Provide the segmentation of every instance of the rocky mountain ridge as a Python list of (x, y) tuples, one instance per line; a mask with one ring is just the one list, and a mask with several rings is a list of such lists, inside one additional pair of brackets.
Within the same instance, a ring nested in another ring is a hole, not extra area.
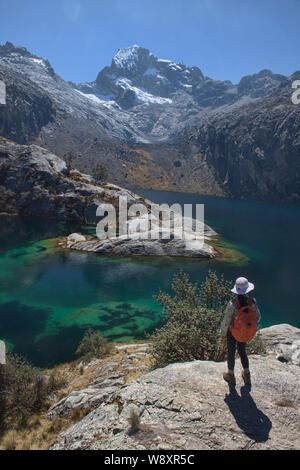
[(100, 161), (109, 167), (111, 182), (125, 186), (158, 189), (215, 195), (298, 202), (300, 198), (298, 170), (300, 108), (291, 102), (292, 84), (300, 73), (287, 77), (264, 70), (254, 75), (243, 77), (236, 86), (229, 81), (218, 81), (204, 76), (200, 69), (158, 58), (148, 50), (136, 45), (118, 51), (113, 58), (111, 65), (100, 71), (94, 82), (77, 84), (66, 82), (55, 73), (49, 62), (32, 54), (25, 49), (8, 43), (0, 47), (0, 79), (7, 83), (7, 106), (0, 105), (0, 134), (21, 143), (36, 143), (61, 156), (68, 151), (74, 151), (76, 167), (87, 172)]

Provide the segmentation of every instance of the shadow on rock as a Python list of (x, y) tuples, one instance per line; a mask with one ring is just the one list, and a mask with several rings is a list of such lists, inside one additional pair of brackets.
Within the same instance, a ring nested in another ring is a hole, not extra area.
[(224, 400), (236, 421), (237, 424), (242, 431), (250, 438), (256, 442), (265, 442), (268, 440), (270, 431), (272, 427), (272, 423), (268, 417), (260, 410), (257, 407), (250, 393), (251, 389), (250, 385), (241, 386), (241, 397), (237, 392), (234, 385), (230, 385), (229, 388), (230, 393), (226, 395)]

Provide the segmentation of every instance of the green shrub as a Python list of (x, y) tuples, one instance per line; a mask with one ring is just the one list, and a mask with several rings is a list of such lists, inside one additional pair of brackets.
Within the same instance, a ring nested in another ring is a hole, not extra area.
[(79, 345), (76, 351), (76, 355), (77, 355), (85, 361), (89, 361), (94, 358), (102, 358), (110, 352), (112, 348), (108, 341), (103, 337), (99, 331), (88, 329), (84, 335), (82, 340)]
[(161, 291), (155, 299), (163, 308), (163, 313), (166, 317), (166, 323), (162, 328), (155, 331), (151, 338), (151, 351), (154, 362), (154, 368), (163, 367), (171, 363), (189, 361), (196, 359), (203, 360), (219, 360), (220, 352), (220, 339), (218, 334), (225, 307), (230, 298), (230, 283), (224, 280), (223, 276), (218, 277), (216, 273), (209, 271), (207, 278), (200, 286), (191, 283), (187, 274), (183, 273), (174, 276), (172, 285), (173, 297)]
[[(163, 327), (155, 331), (151, 337), (151, 352), (153, 360), (153, 368), (164, 367), (171, 363), (195, 360), (207, 360), (222, 361), (226, 359), (226, 342), (222, 342), (219, 333), (220, 328), (226, 306), (231, 297), (231, 282), (224, 280), (224, 275), (218, 276), (214, 271), (209, 271), (207, 277), (199, 286), (190, 282), (189, 277), (186, 273), (181, 273), (174, 276), (172, 285), (173, 297), (167, 293), (161, 292), (154, 298), (163, 308), (163, 313), (167, 320)], [(253, 340), (247, 345), (248, 354), (265, 354), (265, 348), (261, 337), (258, 333)]]
[(47, 397), (63, 385), (63, 381), (53, 373), (48, 377), (39, 369), (33, 366), (22, 357), (14, 354), (8, 354), (6, 364), (2, 369), (2, 375), (0, 395), (1, 409), (1, 421), (13, 425), (24, 425), (29, 417), (47, 407), (48, 403)]

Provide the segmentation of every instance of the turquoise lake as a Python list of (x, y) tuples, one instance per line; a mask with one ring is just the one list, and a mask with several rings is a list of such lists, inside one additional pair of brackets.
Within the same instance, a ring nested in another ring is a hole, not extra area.
[(171, 259), (155, 259), (118, 258), (53, 249), (47, 240), (77, 231), (95, 234), (95, 228), (82, 227), (44, 220), (32, 220), (10, 217), (0, 217), (0, 338), (4, 339), (9, 349), (25, 356), (35, 365), (46, 367), (73, 359), (76, 348), (86, 329), (90, 327), (99, 329), (111, 341), (125, 342), (145, 340), (145, 335), (162, 324), (161, 309), (152, 298), (160, 289), (169, 290), (173, 275), (180, 270), (188, 271), (192, 281), (202, 281), (210, 268), (224, 274), (226, 279), (234, 281), (238, 276), (244, 276), (256, 284), (255, 296), (260, 306), (263, 327), (281, 323), (289, 323), (300, 328), (299, 246), (300, 226), (300, 208), (269, 203), (154, 191), (134, 190), (158, 203), (205, 204), (205, 221), (220, 234), (228, 246), (234, 248), (244, 255), (244, 260), (235, 262)]

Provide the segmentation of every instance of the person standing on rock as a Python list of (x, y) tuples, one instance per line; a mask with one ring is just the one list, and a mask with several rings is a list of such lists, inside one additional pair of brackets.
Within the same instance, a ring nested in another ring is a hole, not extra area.
[(223, 340), (227, 339), (227, 357), (228, 371), (223, 373), (223, 377), (226, 382), (235, 385), (236, 383), (234, 372), (235, 360), (235, 353), (237, 347), (243, 368), (242, 375), (245, 384), (251, 384), (251, 379), (249, 365), (249, 360), (246, 351), (246, 344), (255, 336), (257, 328), (257, 323), (261, 320), (261, 315), (256, 300), (246, 295), (254, 289), (254, 284), (250, 283), (245, 277), (239, 277), (236, 281), (234, 288), (230, 291), (237, 295), (229, 301), (225, 310), (224, 317), (221, 327), (221, 335)]

